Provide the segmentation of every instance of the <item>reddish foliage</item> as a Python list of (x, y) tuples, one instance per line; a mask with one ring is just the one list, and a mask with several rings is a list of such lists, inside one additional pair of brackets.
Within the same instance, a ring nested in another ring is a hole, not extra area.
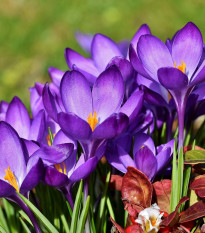
[(109, 189), (121, 191), (122, 183), (122, 179), (124, 178), (118, 175), (111, 175), (109, 186), (111, 188)]
[(138, 213), (145, 208), (151, 206), (152, 195), (153, 189), (152, 185), (146, 175), (141, 172), (135, 168), (133, 167), (129, 167), (127, 168), (127, 172), (123, 177), (121, 193), (122, 193), (122, 199), (125, 205), (125, 209), (127, 209), (128, 213), (135, 218), (136, 218)]
[(120, 233), (125, 233), (125, 230), (118, 224), (111, 218), (113, 217), (110, 217), (110, 218), (112, 222)]
[(181, 214), (179, 223), (182, 223), (189, 222), (198, 218), (203, 217), (205, 216), (205, 202), (201, 201), (198, 202), (191, 206), (182, 213)]
[(144, 232), (139, 224), (135, 224), (137, 225), (132, 225), (126, 228), (125, 233), (143, 233)]
[(156, 198), (157, 203), (160, 208), (161, 211), (169, 212), (170, 206), (171, 187), (171, 180), (165, 180), (167, 179), (160, 181), (154, 183), (153, 185), (154, 191)]
[(176, 224), (178, 223), (179, 219), (179, 217), (178, 210), (181, 204), (190, 199), (187, 197), (183, 197), (180, 201), (178, 205), (176, 206), (175, 211), (168, 215), (160, 224), (160, 226), (165, 227), (169, 226), (172, 227)]
[(200, 175), (202, 176), (197, 176), (191, 184), (190, 187), (190, 189), (195, 190), (196, 193), (199, 197), (204, 198), (205, 198), (205, 175)]

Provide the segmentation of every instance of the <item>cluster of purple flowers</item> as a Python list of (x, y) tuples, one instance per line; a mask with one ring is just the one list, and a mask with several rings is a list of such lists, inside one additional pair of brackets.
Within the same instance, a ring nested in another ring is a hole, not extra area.
[[(0, 196), (16, 201), (16, 191), (28, 196), (30, 191), (41, 181), (62, 191), (73, 208), (71, 192), (73, 184), (85, 178), (85, 193), (88, 192), (88, 177), (93, 172), (101, 158), (105, 156), (108, 162), (115, 168), (125, 174), (128, 166), (133, 166), (145, 173), (151, 181), (171, 162), (174, 144), (172, 137), (172, 125), (178, 114), (179, 131), (178, 144), (180, 149), (183, 144), (184, 128), (189, 129), (190, 123), (205, 112), (205, 51), (201, 31), (192, 23), (188, 23), (174, 35), (172, 39), (168, 39), (165, 43), (153, 35), (147, 25), (142, 25), (131, 40), (118, 44), (102, 34), (97, 34), (93, 36), (77, 33), (77, 39), (83, 49), (90, 54), (90, 58), (84, 57), (68, 47), (65, 51), (65, 58), (70, 70), (65, 72), (52, 67), (48, 70), (52, 81), (46, 84), (36, 83), (34, 87), (30, 88), (32, 117), (31, 118), (20, 98), (14, 97), (10, 104), (2, 101), (0, 105), (0, 162)], [(166, 136), (167, 143), (156, 147), (151, 137), (154, 130), (161, 130), (164, 123), (166, 123)], [(77, 155), (79, 144), (82, 149), (82, 153)], [(53, 135), (49, 134), (49, 126)], [(133, 158), (128, 154), (133, 153)]]

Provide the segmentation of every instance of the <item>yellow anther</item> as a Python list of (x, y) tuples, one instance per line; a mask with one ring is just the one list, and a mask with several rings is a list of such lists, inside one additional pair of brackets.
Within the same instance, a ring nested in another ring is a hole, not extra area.
[(140, 148), (140, 149), (144, 148), (144, 146), (143, 144)]
[(176, 66), (176, 61), (174, 64), (174, 68), (176, 68), (183, 72), (184, 73), (185, 73), (186, 65), (183, 61), (182, 59), (181, 64), (180, 66)]
[(16, 179), (14, 175), (11, 171), (9, 165), (7, 170), (6, 168), (5, 170), (6, 176), (3, 178), (6, 180), (17, 190), (18, 193), (19, 191), (19, 190)]
[(64, 161), (63, 163), (63, 168), (62, 170), (61, 164), (55, 164), (54, 166), (56, 169), (57, 170), (62, 173), (66, 175), (66, 167)]
[[(49, 133), (46, 138), (48, 145), (51, 146), (51, 141)], [(53, 139), (55, 136), (55, 134), (53, 134)]]
[(95, 127), (98, 122), (97, 117), (97, 113), (98, 112), (94, 111), (94, 117), (92, 113), (90, 113), (87, 119), (87, 121), (90, 126), (93, 132), (94, 131)]

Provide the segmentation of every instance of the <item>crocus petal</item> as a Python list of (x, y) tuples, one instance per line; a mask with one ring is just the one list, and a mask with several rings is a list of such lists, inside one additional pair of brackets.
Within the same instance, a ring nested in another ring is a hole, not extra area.
[(127, 133), (124, 133), (120, 135), (115, 139), (115, 143), (121, 146), (125, 151), (129, 153), (131, 149), (132, 145), (132, 135), (130, 133), (126, 132)]
[(154, 36), (150, 35), (144, 35), (140, 37), (137, 48), (139, 58), (143, 64), (143, 66), (149, 75), (156, 81), (158, 80), (157, 74), (157, 70), (162, 67), (174, 67), (174, 64), (172, 58), (168, 49), (164, 43), (161, 40)]
[(119, 158), (119, 160), (123, 165), (127, 172), (127, 167), (129, 166), (136, 167), (134, 162), (132, 158), (130, 156), (121, 146), (117, 145), (117, 149)]
[(121, 112), (125, 114), (129, 117), (129, 122), (131, 123), (136, 117), (139, 113), (142, 107), (144, 98), (143, 99), (144, 95), (143, 91), (138, 91), (138, 90), (134, 92), (125, 103), (121, 108), (120, 111)]
[(86, 162), (79, 166), (75, 170), (70, 177), (70, 181), (73, 183), (74, 183), (81, 180), (81, 179), (85, 179), (87, 177), (93, 172), (96, 167), (98, 162), (98, 158), (95, 156), (91, 158), (86, 161)]
[[(127, 169), (121, 161), (120, 162), (119, 155), (119, 151), (117, 150), (117, 146), (111, 142), (110, 144), (109, 142), (105, 155), (107, 160), (109, 164), (114, 167), (118, 170), (124, 173), (126, 173)], [(123, 153), (126, 154), (126, 153), (127, 152)]]
[[(153, 80), (148, 79), (142, 76), (143, 75), (138, 75), (137, 77), (137, 81), (138, 85), (142, 85), (148, 88), (149, 89), (145, 89), (145, 95), (152, 95), (150, 96), (146, 96), (150, 99), (151, 98), (153, 98), (153, 102), (159, 103), (159, 105), (165, 104), (169, 103), (169, 98), (167, 89), (165, 88), (159, 83)], [(156, 96), (156, 95), (161, 96), (161, 98)], [(153, 92), (155, 93), (157, 94), (153, 94)]]
[(150, 149), (146, 146), (137, 151), (135, 155), (134, 154), (135, 165), (136, 163), (136, 168), (145, 173), (150, 180), (155, 176), (157, 169), (157, 160), (156, 158)]
[(196, 68), (200, 60), (202, 54), (203, 48), (203, 39), (200, 31), (197, 27), (197, 26), (190, 22), (189, 22), (177, 33), (173, 41), (172, 49), (172, 53), (173, 61), (176, 62), (176, 66), (181, 65), (182, 60), (186, 65), (186, 73), (189, 78), (190, 79)]
[(60, 110), (55, 97), (52, 94), (48, 86), (48, 84), (46, 84), (43, 91), (43, 103), (46, 110), (46, 111), (51, 118), (55, 121), (57, 122), (57, 114)]
[(122, 75), (123, 79), (124, 83), (125, 82), (131, 78), (132, 78), (134, 74), (134, 70), (130, 62), (126, 59), (122, 57), (114, 57), (109, 63), (107, 67), (108, 68), (114, 65), (116, 65), (120, 71)]
[(161, 84), (166, 88), (172, 90), (179, 90), (185, 88), (188, 84), (188, 77), (182, 72), (178, 69), (170, 67), (166, 68), (160, 68), (158, 71), (158, 77)]
[(124, 88), (123, 79), (121, 74), (118, 69), (114, 66), (112, 66), (103, 72), (98, 78), (95, 83), (93, 87), (92, 93), (93, 99), (93, 109), (97, 112), (97, 116), (100, 123), (103, 121), (113, 113), (118, 111), (122, 102), (124, 94)]
[(83, 140), (88, 139), (91, 134), (92, 131), (90, 126), (88, 123), (77, 116), (71, 113), (59, 113), (58, 116), (58, 120), (59, 124), (61, 127), (63, 132), (67, 135), (74, 138), (76, 140)]
[(25, 159), (26, 155), (23, 154), (27, 152), (26, 151), (21, 142), (16, 132), (10, 125), (5, 122), (0, 122), (0, 135), (1, 133), (0, 142), (0, 159), (1, 163), (0, 170), (0, 179), (4, 180), (5, 174), (6, 176), (5, 169), (8, 169), (8, 165), (15, 176), (17, 180), (19, 185), (20, 185), (26, 173), (26, 164)]
[(157, 172), (158, 172), (164, 168), (169, 163), (171, 159), (171, 148), (166, 148), (166, 149), (161, 151), (156, 157), (157, 161)]
[(135, 50), (136, 50), (139, 39), (142, 35), (151, 34), (151, 32), (149, 26), (147, 24), (143, 24), (138, 30), (133, 37), (130, 43), (132, 44)]
[(129, 58), (132, 65), (135, 70), (140, 74), (147, 78), (150, 78), (148, 74), (145, 70), (141, 62), (138, 57), (137, 53), (132, 44), (130, 44), (129, 49)]
[(53, 167), (48, 167), (50, 166), (46, 167), (44, 181), (46, 184), (54, 187), (60, 187), (64, 186), (68, 184), (69, 180), (67, 176), (67, 175), (64, 174), (60, 172), (55, 168)]
[[(59, 163), (61, 163), (69, 157), (73, 151), (73, 144), (71, 143), (63, 143), (65, 144), (61, 144), (50, 146), (44, 145), (42, 144), (40, 148), (36, 151), (34, 153), (31, 157), (30, 159), (32, 159), (32, 157), (37, 157), (42, 159), (47, 165), (51, 165)], [(33, 162), (32, 165), (30, 164), (26, 166), (29, 167), (33, 166)]]
[(123, 132), (126, 128), (129, 122), (129, 118), (126, 115), (122, 113), (117, 113), (119, 114), (114, 114), (112, 115), (96, 127), (92, 135), (93, 138), (100, 139), (106, 139), (115, 137)]
[(75, 31), (75, 36), (78, 43), (84, 51), (85, 51), (90, 54), (91, 52), (91, 46), (93, 38), (93, 36), (94, 35), (90, 34), (83, 33), (79, 31), (77, 31), (76, 33)]
[(25, 146), (28, 152), (29, 157), (36, 151), (39, 149), (39, 146), (37, 142), (24, 139), (22, 139), (22, 142)]
[(55, 136), (53, 140), (53, 145), (63, 144), (64, 143), (73, 143), (74, 145), (74, 149), (78, 148), (77, 147), (77, 143), (74, 139), (73, 141), (73, 138), (69, 137), (68, 136), (64, 134), (62, 130), (60, 130)]
[(49, 67), (48, 70), (48, 72), (54, 84), (58, 87), (60, 87), (60, 83), (65, 72), (62, 71), (54, 67)]
[(116, 43), (114, 42), (109, 38), (101, 34), (96, 34), (93, 39), (91, 49), (92, 56), (96, 65), (101, 72), (105, 69), (107, 65), (113, 57), (118, 56), (122, 56), (122, 54), (119, 49)]
[(0, 104), (0, 113), (6, 113), (9, 106), (9, 104), (7, 102), (3, 101), (1, 101)]
[(205, 81), (205, 60), (198, 69), (191, 80), (190, 85), (193, 86), (201, 83)]
[(41, 110), (32, 121), (29, 134), (29, 140), (40, 141), (42, 138), (44, 134), (45, 128), (45, 114), (44, 110)]
[(6, 120), (18, 133), (20, 137), (27, 139), (29, 135), (30, 125), (30, 118), (27, 110), (25, 106), (22, 102), (18, 97), (14, 97), (10, 104), (9, 105), (6, 116)]
[(0, 197), (8, 197), (16, 193), (16, 191), (13, 186), (10, 185), (10, 184), (3, 180), (0, 180), (0, 188), (1, 186), (0, 191)]
[(87, 120), (88, 117), (91, 112), (92, 114), (92, 99), (90, 87), (87, 81), (83, 75), (79, 72), (77, 71), (73, 71), (71, 72), (66, 72), (62, 80), (60, 88), (63, 103), (67, 112), (70, 112), (75, 114), (85, 120)]
[(194, 94), (198, 96), (198, 100), (197, 98), (198, 101), (205, 100), (205, 90), (204, 92), (205, 88), (205, 83), (201, 83), (200, 85), (196, 86), (196, 87), (192, 92), (192, 94)]
[(140, 148), (144, 147), (142, 146), (146, 146), (153, 152), (154, 156), (156, 154), (155, 150), (155, 146), (153, 141), (151, 137), (148, 135), (144, 133), (138, 133), (140, 134), (136, 134), (135, 137), (135, 141), (133, 150), (133, 154), (137, 154), (135, 153), (140, 150)]
[(43, 163), (41, 159), (39, 159), (37, 163), (29, 170), (20, 188), (20, 192), (23, 193), (27, 193), (25, 192), (29, 191), (35, 187), (40, 182), (44, 175), (44, 167)]
[(93, 76), (97, 77), (99, 73), (99, 71), (98, 71), (93, 63), (93, 62), (90, 58), (86, 58), (81, 55), (73, 50), (69, 48), (68, 47), (65, 51), (65, 55), (66, 61), (70, 69), (73, 69), (73, 66), (77, 66), (79, 70), (83, 73), (84, 72), (92, 75)]
[(33, 88), (29, 88), (30, 94), (30, 101), (32, 116), (35, 117), (40, 110), (43, 109), (44, 109), (43, 101), (42, 100), (42, 95), (41, 97), (35, 87), (31, 87)]
[(174, 149), (174, 147), (175, 139), (173, 139), (171, 140), (165, 144), (163, 144), (157, 147), (156, 150), (157, 148), (157, 153), (159, 153), (163, 150), (167, 149), (168, 148), (172, 149), (171, 150), (170, 154), (172, 154)]
[(128, 50), (129, 46), (129, 44), (130, 44), (128, 40), (124, 40), (117, 43), (119, 49), (124, 57), (128, 56), (127, 55)]

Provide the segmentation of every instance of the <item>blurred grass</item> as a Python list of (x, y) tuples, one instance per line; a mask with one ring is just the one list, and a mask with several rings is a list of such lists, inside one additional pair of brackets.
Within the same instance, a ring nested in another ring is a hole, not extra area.
[(124, 39), (131, 39), (134, 34), (141, 24), (146, 23), (150, 26), (153, 34), (164, 40), (168, 37), (172, 37), (175, 32), (182, 27), (189, 21), (193, 21), (200, 29), (205, 37), (205, 26), (204, 22), (205, 10), (205, 4), (204, 0), (138, 0), (97, 0), (99, 1), (91, 0), (60, 0), (56, 1), (52, 0), (0, 0), (0, 68), (0, 100), (10, 101), (14, 95), (18, 95), (28, 107), (29, 103), (29, 94), (28, 87), (34, 86), (34, 82), (43, 82), (50, 81), (47, 72), (48, 67), (53, 66), (65, 70), (68, 68), (64, 59), (64, 47), (70, 47), (82, 53), (82, 51), (75, 40), (74, 33), (77, 29), (86, 32), (95, 33), (99, 32), (107, 35), (116, 41)]

